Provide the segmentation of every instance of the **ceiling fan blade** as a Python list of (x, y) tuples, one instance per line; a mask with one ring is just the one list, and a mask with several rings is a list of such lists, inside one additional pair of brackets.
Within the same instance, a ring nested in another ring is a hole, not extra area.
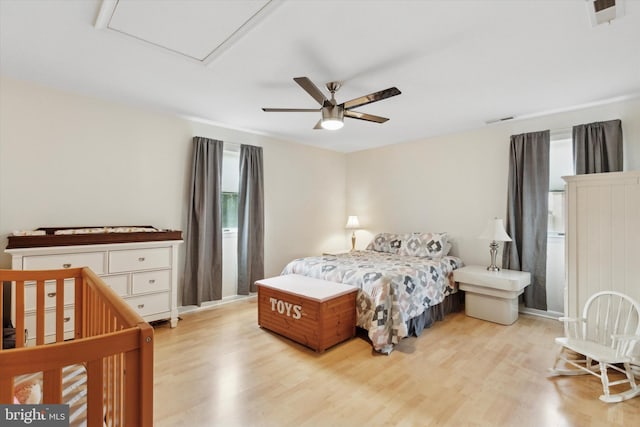
[(315, 130), (321, 130), (323, 129), (321, 125), (322, 121), (323, 120), (319, 120), (313, 128)]
[(293, 79), (310, 95), (322, 106), (327, 100), (323, 93), (320, 90), (311, 80), (306, 77), (297, 77)]
[(290, 108), (263, 108), (261, 109), (265, 112), (317, 112), (321, 110), (322, 109), (316, 108), (318, 109), (310, 109)]
[(344, 111), (344, 117), (347, 117), (357, 119), (374, 122), (379, 123), (383, 123), (389, 120), (388, 118), (373, 115), (359, 112), (355, 111)]
[(347, 110), (371, 103), (379, 101), (402, 93), (396, 87), (392, 87), (387, 89), (353, 99), (344, 103), (344, 109)]

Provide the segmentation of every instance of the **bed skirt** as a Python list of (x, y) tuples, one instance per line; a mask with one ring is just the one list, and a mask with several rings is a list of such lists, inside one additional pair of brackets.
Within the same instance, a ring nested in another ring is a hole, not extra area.
[(464, 292), (457, 292), (446, 297), (441, 303), (431, 307), (423, 312), (422, 314), (411, 319), (407, 322), (408, 332), (409, 336), (420, 336), (423, 330), (431, 327), (434, 321), (440, 321), (444, 319), (445, 315), (462, 310), (464, 306)]

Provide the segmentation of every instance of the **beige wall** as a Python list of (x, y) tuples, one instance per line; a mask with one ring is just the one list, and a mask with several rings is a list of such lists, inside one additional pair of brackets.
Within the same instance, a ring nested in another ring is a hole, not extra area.
[(489, 219), (496, 217), (505, 218), (508, 168), (509, 135), (548, 129), (554, 130), (565, 129), (577, 124), (618, 118), (622, 120), (625, 148), (625, 170), (640, 170), (640, 98), (632, 100), (569, 112), (487, 126), (478, 130), (352, 153), (347, 156), (347, 211), (358, 215), (365, 229), (358, 232), (359, 247), (363, 248), (375, 233), (382, 231), (406, 232), (419, 231), (449, 231), (454, 240), (454, 250), (467, 264), (484, 264), (489, 262), (488, 243), (477, 239)]
[[(0, 247), (5, 248), (7, 235), (14, 230), (51, 226), (148, 224), (163, 228), (184, 229), (192, 135), (197, 135), (263, 147), (265, 166), (265, 259), (267, 276), (277, 275), (290, 259), (349, 246), (349, 233), (343, 230), (347, 214), (358, 214), (365, 229), (357, 232), (359, 248), (363, 248), (377, 231), (449, 231), (454, 239), (455, 251), (468, 263), (485, 263), (488, 259), (487, 243), (476, 238), (489, 218), (504, 217), (506, 209), (509, 135), (536, 130), (569, 128), (575, 124), (619, 118), (623, 121), (626, 170), (640, 169), (640, 99), (531, 119), (486, 126), (478, 130), (352, 153), (348, 155), (272, 139), (259, 135), (198, 123), (162, 113), (126, 106), (0, 77)], [(0, 267), (10, 266), (8, 256), (1, 254)]]
[[(318, 253), (325, 249), (344, 245), (346, 159), (343, 154), (266, 138), (259, 135), (216, 127), (153, 111), (130, 107), (2, 77), (0, 84), (0, 247), (6, 247), (6, 236), (14, 230), (32, 229), (43, 226), (132, 225), (140, 224), (184, 230), (192, 136), (199, 135), (236, 143), (262, 146), (264, 151), (265, 191), (265, 272), (268, 276), (278, 274), (287, 262), (295, 257)], [(0, 267), (10, 267), (9, 257), (2, 253)]]

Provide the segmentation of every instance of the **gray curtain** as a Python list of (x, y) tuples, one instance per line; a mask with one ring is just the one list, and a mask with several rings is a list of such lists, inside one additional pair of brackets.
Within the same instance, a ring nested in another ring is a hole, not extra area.
[(574, 169), (576, 174), (581, 174), (600, 173), (622, 171), (623, 167), (623, 152), (621, 120), (613, 120), (609, 121), (578, 125), (573, 127), (573, 143)]
[(185, 242), (186, 246), (183, 294), (183, 305), (201, 304), (206, 301), (218, 300), (222, 298), (222, 231), (221, 188), (223, 148), (223, 142), (201, 137), (193, 137), (193, 154), (190, 196)]
[(256, 290), (255, 281), (264, 278), (264, 200), (263, 177), (263, 163), (262, 148), (248, 145), (241, 145), (240, 160), (240, 174), (238, 206), (238, 295), (245, 295)]
[(513, 241), (505, 243), (503, 254), (503, 267), (512, 270), (527, 271), (531, 273), (531, 284), (525, 288), (523, 300), (527, 307), (543, 310), (547, 310), (546, 293), (547, 224), (548, 220), (549, 164), (550, 142), (550, 131), (544, 131), (511, 136), (506, 229)]

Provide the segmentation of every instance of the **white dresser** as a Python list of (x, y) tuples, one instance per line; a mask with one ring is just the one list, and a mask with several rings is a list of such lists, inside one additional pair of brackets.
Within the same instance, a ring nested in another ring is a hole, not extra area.
[[(12, 256), (12, 269), (27, 270), (59, 269), (77, 267), (88, 267), (98, 275), (118, 294), (147, 321), (169, 319), (172, 327), (176, 326), (178, 321), (177, 300), (177, 270), (178, 248), (182, 240), (66, 246), (19, 248), (5, 250)], [(28, 337), (35, 337), (35, 284), (25, 284), (25, 320)], [(73, 307), (74, 301), (73, 286), (65, 286), (65, 322), (68, 326), (65, 330), (65, 336), (73, 337)], [(55, 283), (47, 283), (45, 307), (52, 309), (44, 317), (51, 316), (52, 321), (46, 321), (46, 325), (54, 326)], [(45, 335), (51, 339), (55, 334), (45, 326)]]
[(567, 287), (565, 297), (565, 314), (572, 317), (580, 315), (587, 298), (596, 292), (604, 290), (613, 290), (621, 292), (640, 302), (640, 171), (580, 175), (565, 177), (567, 205), (566, 230)]

